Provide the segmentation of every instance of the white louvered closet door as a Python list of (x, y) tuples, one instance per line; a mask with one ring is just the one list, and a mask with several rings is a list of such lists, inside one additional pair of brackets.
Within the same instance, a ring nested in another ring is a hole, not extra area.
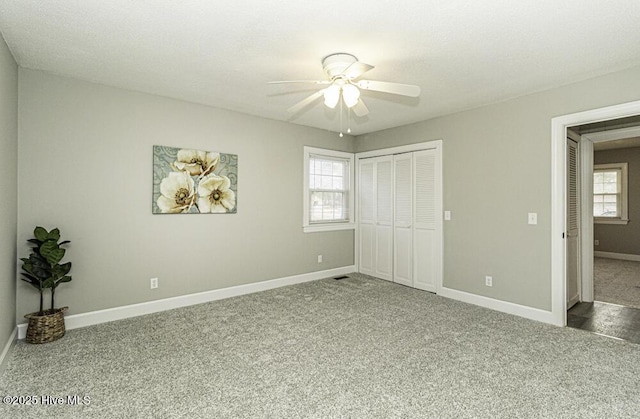
[(425, 150), (363, 159), (359, 160), (359, 270), (363, 273), (409, 286), (437, 293), (442, 277), (442, 216), (441, 147), (437, 146)]
[(364, 274), (371, 275), (375, 275), (375, 262), (376, 232), (376, 215), (375, 170), (376, 162), (372, 159), (367, 159), (359, 162), (358, 204), (359, 212), (359, 271)]
[(393, 160), (392, 156), (385, 156), (377, 159), (376, 172), (376, 211), (377, 215), (376, 220), (376, 253), (375, 276), (389, 281), (393, 280)]
[(579, 204), (579, 167), (578, 160), (579, 152), (578, 143), (571, 138), (567, 138), (567, 218), (566, 222), (567, 236), (567, 273), (566, 286), (567, 308), (569, 308), (580, 300), (579, 271), (579, 261), (578, 257), (579, 249), (579, 213), (580, 209)]
[(393, 281), (408, 286), (413, 286), (412, 271), (413, 256), (412, 233), (413, 221), (412, 176), (412, 153), (394, 155), (394, 185), (395, 189), (394, 198), (394, 273)]
[(418, 151), (413, 153), (413, 194), (414, 200), (413, 214), (413, 287), (436, 293), (438, 280), (441, 270), (441, 265), (442, 244), (440, 239), (442, 227), (442, 212), (441, 191), (441, 181), (439, 175), (441, 171), (439, 165), (438, 150), (430, 150)]

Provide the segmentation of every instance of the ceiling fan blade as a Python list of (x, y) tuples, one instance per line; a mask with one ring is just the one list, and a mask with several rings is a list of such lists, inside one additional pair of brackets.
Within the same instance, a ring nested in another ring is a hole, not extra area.
[(356, 116), (361, 117), (366, 116), (369, 112), (368, 108), (367, 107), (362, 100), (363, 99), (359, 99), (357, 103), (351, 108)]
[(293, 80), (289, 81), (275, 81), (267, 82), (267, 84), (288, 84), (299, 83), (312, 84), (323, 85), (331, 83), (329, 82), (331, 81), (310, 80)]
[(374, 68), (374, 66), (364, 63), (357, 61), (348, 66), (343, 72), (344, 76), (352, 80), (356, 79), (362, 76), (366, 72)]
[(323, 96), (324, 92), (327, 89), (321, 89), (297, 103), (288, 109), (290, 113), (294, 114), (298, 112), (319, 98)]
[(420, 94), (420, 87), (415, 85), (411, 85), (396, 83), (377, 81), (365, 80), (361, 80), (356, 83), (361, 89), (381, 92), (395, 94), (412, 97), (418, 97)]

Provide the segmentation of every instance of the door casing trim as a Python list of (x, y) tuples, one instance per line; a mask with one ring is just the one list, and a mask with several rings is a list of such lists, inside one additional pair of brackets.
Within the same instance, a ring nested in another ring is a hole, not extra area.
[(566, 138), (568, 127), (632, 116), (640, 114), (640, 100), (556, 117), (551, 119), (551, 239), (551, 323), (560, 326), (566, 326), (566, 241), (564, 237), (566, 226)]

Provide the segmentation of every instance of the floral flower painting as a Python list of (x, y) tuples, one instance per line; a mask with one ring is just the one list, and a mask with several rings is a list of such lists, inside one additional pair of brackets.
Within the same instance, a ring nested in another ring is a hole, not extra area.
[(189, 213), (237, 213), (237, 170), (238, 160), (237, 155), (216, 152), (161, 146), (153, 146), (153, 197), (152, 212), (156, 214)]

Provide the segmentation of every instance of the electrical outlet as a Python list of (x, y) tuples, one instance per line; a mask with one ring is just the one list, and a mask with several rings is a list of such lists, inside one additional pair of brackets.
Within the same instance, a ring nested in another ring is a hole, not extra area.
[(323, 257), (322, 255), (318, 255), (317, 257), (317, 261), (318, 263), (322, 263), (323, 261)]
[(486, 276), (485, 279), (485, 285), (489, 287), (492, 287), (492, 276)]
[(158, 288), (158, 279), (157, 277), (155, 278), (150, 278), (150, 289), (154, 289)]
[(599, 240), (596, 239), (594, 242), (595, 247), (596, 246), (599, 246)]

